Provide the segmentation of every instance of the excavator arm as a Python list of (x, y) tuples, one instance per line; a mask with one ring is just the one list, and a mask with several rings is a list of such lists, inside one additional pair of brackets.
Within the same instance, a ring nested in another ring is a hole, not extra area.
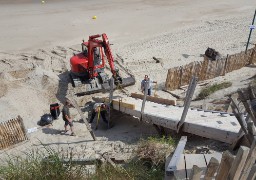
[[(94, 73), (96, 68), (94, 64), (94, 58), (93, 60), (94, 54), (94, 48), (98, 48), (97, 47), (105, 49), (104, 50), (104, 52), (107, 57), (109, 65), (110, 65), (111, 72), (115, 81), (115, 84), (118, 85), (122, 84), (122, 79), (119, 74), (117, 69), (115, 68), (113, 55), (112, 54), (109, 41), (107, 36), (105, 33), (101, 35), (100, 34), (96, 35), (93, 35), (89, 37), (88, 46), (88, 66), (89, 74), (90, 78), (91, 78), (95, 77)], [(102, 40), (96, 39), (102, 36)]]
[(107, 36), (104, 32), (104, 34), (102, 34), (103, 44), (105, 55), (107, 56), (108, 62), (109, 63), (112, 74), (115, 81), (115, 84), (118, 85), (122, 84), (122, 79), (119, 74), (117, 69), (115, 68), (114, 64), (114, 60), (111, 50), (109, 41)]

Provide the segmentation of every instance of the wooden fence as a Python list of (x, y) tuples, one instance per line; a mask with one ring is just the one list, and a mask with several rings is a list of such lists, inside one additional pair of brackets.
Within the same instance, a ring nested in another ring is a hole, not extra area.
[[(244, 112), (240, 110), (238, 104), (230, 97), (231, 101), (231, 105), (233, 112), (239, 123), (241, 127), (237, 140), (237, 141), (232, 144), (232, 149), (239, 149), (234, 157), (229, 151), (225, 151), (222, 155), (222, 157), (219, 161), (216, 156), (212, 156), (208, 163), (204, 164), (200, 163), (200, 159), (198, 155), (195, 154), (193, 159), (188, 162), (189, 158), (184, 158), (183, 159), (184, 143), (184, 138), (181, 138), (180, 142), (177, 147), (172, 158), (168, 164), (166, 171), (166, 175), (170, 177), (165, 179), (182, 179), (197, 180), (202, 179), (202, 177), (206, 180), (216, 179), (217, 180), (252, 180), (256, 179), (256, 127), (256, 90), (252, 87), (244, 89), (239, 89), (238, 92), (239, 97), (245, 109), (248, 114), (246, 117), (243, 116)], [(183, 161), (185, 160), (185, 164)]]
[(9, 120), (6, 122), (0, 123), (0, 150), (7, 148), (28, 139), (27, 137), (25, 128), (23, 123), (23, 119), (19, 116), (17, 118)]
[(216, 60), (211, 60), (205, 56), (203, 61), (197, 62), (199, 61), (189, 63), (189, 64), (182, 66), (169, 69), (168, 72), (165, 85), (166, 90), (174, 90), (180, 88), (181, 86), (188, 85), (190, 80), (193, 75), (198, 77), (200, 82), (201, 81), (211, 79), (216, 77), (225, 75), (225, 74), (241, 68), (249, 64), (256, 63), (256, 47), (253, 48), (246, 51), (248, 53), (242, 52), (232, 55), (227, 56), (227, 57)]

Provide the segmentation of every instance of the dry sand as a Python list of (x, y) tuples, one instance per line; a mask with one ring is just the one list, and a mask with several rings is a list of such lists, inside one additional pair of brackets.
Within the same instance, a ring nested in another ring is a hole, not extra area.
[[(239, 52), (245, 49), (249, 28), (256, 5), (255, 0), (228, 0), (224, 2), (219, 0), (209, 2), (200, 0), (190, 0), (174, 1), (162, 0), (158, 1), (148, 0), (132, 0), (84, 1), (80, 0), (72, 1), (50, 1), (45, 3), (25, 1), (0, 1), (0, 22), (1, 26), (0, 35), (0, 122), (13, 118), (19, 115), (24, 119), (26, 128), (31, 128), (37, 126), (37, 122), (43, 114), (49, 112), (49, 104), (55, 102), (62, 103), (69, 91), (68, 77), (69, 63), (69, 58), (80, 49), (79, 43), (93, 34), (106, 33), (113, 44), (112, 48), (115, 55), (118, 54), (123, 60), (123, 65), (135, 75), (137, 82), (135, 86), (126, 89), (130, 92), (139, 92), (139, 82), (145, 74), (149, 74), (153, 79), (158, 81), (162, 89), (166, 78), (167, 71), (170, 67), (179, 66), (194, 61), (202, 60), (201, 54), (209, 47), (215, 48), (223, 55)], [(110, 131), (100, 130), (96, 133), (98, 137), (107, 136), (109, 140), (131, 141), (142, 134), (155, 134), (155, 130), (146, 125), (136, 123), (129, 117), (119, 116), (114, 118), (117, 124), (114, 129)], [(44, 130), (40, 130), (31, 136), (31, 141), (39, 137), (44, 141), (55, 144), (59, 142), (63, 136), (58, 135), (54, 136), (47, 134)], [(255, 70), (251, 68), (245, 68), (238, 73), (234, 72), (231, 76), (227, 76), (226, 80), (232, 79), (235, 83), (236, 78), (252, 76)], [(63, 125), (62, 119), (54, 122), (54, 128), (59, 132)], [(85, 98), (78, 98), (81, 107), (96, 94)], [(162, 64), (156, 64), (152, 57), (162, 58)], [(70, 143), (75, 138), (66, 136), (64, 144)], [(158, 94), (163, 97), (174, 98), (160, 90)], [(255, 43), (256, 34), (254, 31), (251, 42)], [(237, 83), (233, 91), (243, 83)], [(136, 131), (137, 126), (141, 126), (142, 130)], [(80, 138), (90, 136), (85, 133)], [(79, 120), (78, 115), (74, 114), (75, 119)], [(96, 15), (96, 20), (91, 19)]]

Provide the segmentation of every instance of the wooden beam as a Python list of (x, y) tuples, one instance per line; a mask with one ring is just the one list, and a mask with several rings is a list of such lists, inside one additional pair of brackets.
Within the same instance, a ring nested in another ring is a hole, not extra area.
[(172, 92), (166, 89), (163, 89), (161, 90), (170, 94), (174, 97), (178, 99), (182, 99), (181, 98), (179, 95), (175, 94)]
[(221, 162), (220, 164), (216, 178), (216, 180), (220, 180), (227, 179), (229, 171), (232, 165), (235, 158), (229, 151), (225, 151), (222, 156)]
[(248, 179), (253, 180), (255, 180), (256, 176), (256, 164), (254, 164), (249, 174), (249, 175)]
[(187, 141), (187, 137), (186, 136), (182, 136), (176, 148), (171, 160), (168, 165), (166, 171), (167, 176), (171, 176), (175, 174), (174, 173), (177, 169), (177, 165), (179, 161), (179, 159), (180, 159), (185, 147)]
[(249, 175), (250, 171), (255, 163), (256, 159), (256, 137), (254, 136), (253, 144), (251, 146), (248, 156), (243, 169), (241, 175), (240, 179), (247, 179)]
[(243, 146), (242, 145), (239, 149), (235, 159), (231, 167), (228, 175), (228, 179), (237, 180), (239, 180), (239, 178), (242, 172), (242, 170), (244, 166), (246, 160), (248, 156), (249, 152), (250, 149), (247, 147)]
[(186, 169), (187, 177), (190, 177), (191, 172), (192, 174), (193, 165), (197, 165), (199, 167), (203, 170), (202, 175), (203, 176), (204, 176), (207, 165), (205, 159), (204, 155), (202, 154), (185, 154)]
[(182, 129), (184, 123), (189, 107), (192, 100), (193, 95), (197, 84), (198, 78), (198, 77), (193, 76), (190, 82), (190, 84), (187, 91), (186, 98), (184, 103), (184, 107), (182, 115), (180, 120), (177, 126), (177, 133), (179, 133), (180, 129)]
[(128, 103), (124, 102), (123, 103), (121, 99), (121, 101), (117, 100), (113, 100), (112, 103), (113, 101), (113, 105), (118, 105), (120, 107), (126, 108), (134, 110), (135, 108), (135, 104)]
[(110, 128), (111, 114), (111, 107), (113, 98), (114, 84), (114, 80), (112, 76), (109, 81), (110, 87), (109, 101), (108, 108), (108, 116), (109, 114), (108, 121), (108, 128)]
[(197, 180), (201, 179), (201, 177), (203, 170), (196, 165), (193, 165), (193, 167), (190, 175), (189, 180)]
[(219, 163), (217, 159), (213, 157), (210, 159), (209, 165), (208, 163), (205, 175), (205, 180), (211, 180), (213, 179), (216, 172), (219, 166)]
[(247, 112), (250, 116), (255, 125), (256, 125), (256, 119), (254, 114), (249, 104), (248, 103), (246, 98), (244, 94), (241, 89), (237, 89), (239, 90), (237, 91), (240, 99), (241, 99), (241, 101), (243, 104)]
[[(172, 100), (156, 97), (150, 96), (146, 96), (146, 100), (149, 101), (161, 104), (170, 105), (176, 105), (176, 100)], [(141, 99), (143, 100), (144, 96), (145, 95), (135, 93), (131, 93), (131, 97)]]
[(91, 128), (91, 127), (88, 122), (83, 113), (79, 107), (76, 100), (75, 100), (73, 95), (70, 96), (72, 97), (67, 98), (70, 100), (72, 104), (78, 112), (80, 116), (83, 120), (83, 121), (85, 124), (92, 137), (94, 141), (96, 141), (96, 137), (94, 133)]
[(241, 114), (237, 105), (231, 96), (229, 97), (231, 100), (231, 105), (233, 112), (241, 127), (245, 134), (248, 134), (247, 125), (245, 121), (244, 117), (242, 113)]
[(141, 114), (140, 121), (142, 121), (144, 117), (144, 113), (145, 105), (147, 97), (149, 86), (149, 81), (146, 81), (146, 84), (144, 84), (144, 93), (141, 109)]

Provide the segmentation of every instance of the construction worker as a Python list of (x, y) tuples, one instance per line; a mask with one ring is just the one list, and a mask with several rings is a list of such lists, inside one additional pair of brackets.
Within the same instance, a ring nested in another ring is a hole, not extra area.
[[(157, 81), (155, 81), (149, 80), (151, 79), (147, 76), (149, 75), (145, 75), (144, 80), (142, 80), (141, 85), (141, 90), (143, 94), (146, 90), (147, 93), (147, 95), (151, 96), (152, 88), (152, 83), (157, 83)], [(148, 82), (148, 88), (146, 89), (146, 86)]]
[(72, 104), (69, 100), (66, 100), (65, 104), (62, 110), (62, 115), (63, 119), (65, 122), (64, 126), (65, 130), (65, 133), (68, 132), (67, 126), (69, 125), (70, 127), (71, 132), (71, 136), (75, 136), (74, 130), (73, 127), (73, 122), (72, 122), (73, 120), (71, 118), (69, 108), (74, 106)]
[(104, 122), (108, 124), (108, 120), (106, 119), (107, 109), (107, 105), (104, 103), (95, 103), (93, 107), (93, 109), (91, 117), (89, 123), (92, 123), (95, 117), (99, 112)]

